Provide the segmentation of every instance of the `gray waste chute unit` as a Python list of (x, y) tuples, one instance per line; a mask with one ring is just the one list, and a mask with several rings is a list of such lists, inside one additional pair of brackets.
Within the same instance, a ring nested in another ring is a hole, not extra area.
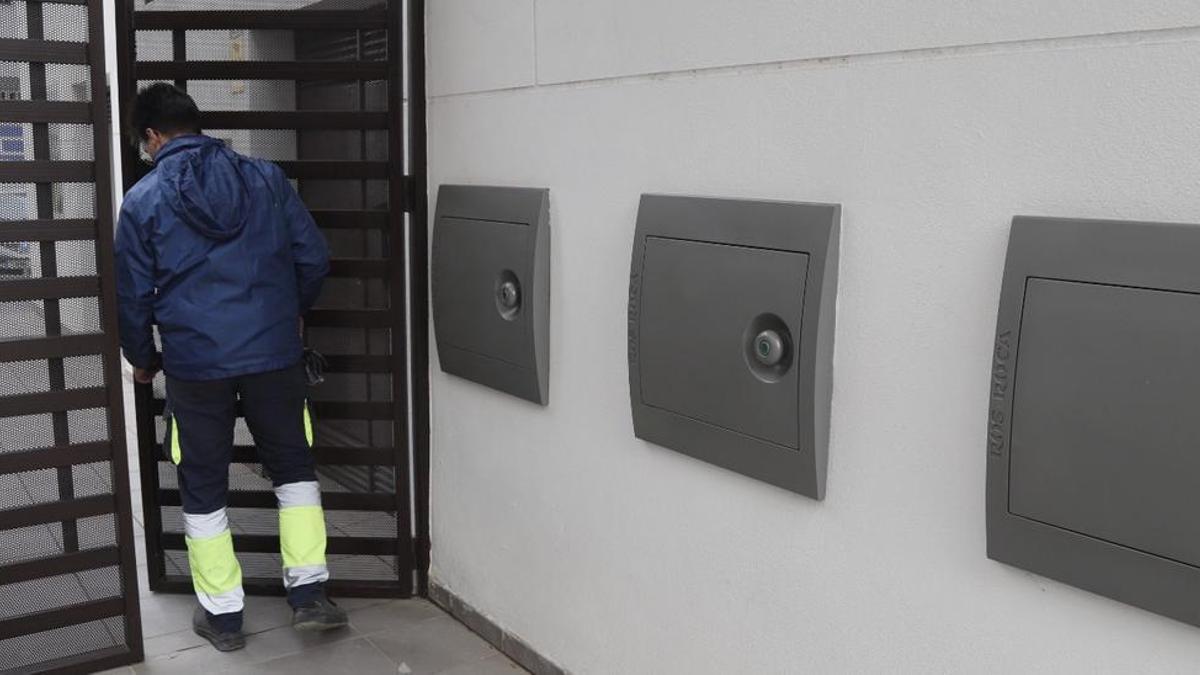
[(432, 261), (433, 314), (441, 370), (543, 405), (548, 404), (550, 264), (549, 193), (547, 189), (445, 185), (439, 189), (433, 240)]
[(988, 557), (1194, 625), (1200, 622), (1200, 363), (1200, 226), (1018, 217), (1013, 222), (1000, 304), (989, 389), (987, 515)]
[(642, 195), (632, 256), (628, 320), (629, 374), (633, 422), (637, 437), (819, 500), (825, 493), (840, 211), (839, 205)]

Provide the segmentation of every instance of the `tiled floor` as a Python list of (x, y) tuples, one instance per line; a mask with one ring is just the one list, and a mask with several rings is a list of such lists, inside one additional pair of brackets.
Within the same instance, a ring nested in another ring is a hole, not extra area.
[[(110, 673), (287, 673), (293, 675), (324, 673), (444, 675), (517, 675), (525, 672), (492, 647), (430, 603), (420, 600), (337, 599), (338, 603), (349, 611), (350, 627), (322, 634), (301, 634), (290, 628), (290, 611), (283, 598), (247, 597), (245, 628), (248, 636), (246, 649), (226, 654), (218, 652), (191, 631), (190, 622), (195, 600), (190, 596), (150, 593), (147, 584), (144, 538), (140, 536), (142, 520), (141, 499), (135, 458), (131, 461), (133, 497), (142, 618), (146, 653), (146, 662)], [(132, 411), (132, 401), (127, 399), (127, 410)]]
[(389, 601), (345, 599), (339, 603), (351, 612), (349, 628), (322, 634), (299, 634), (289, 626), (290, 614), (282, 598), (248, 598), (246, 614), (247, 647), (232, 653), (218, 653), (189, 629), (194, 599), (184, 596), (151, 594), (144, 587), (141, 594), (146, 662), (110, 673), (288, 673), (294, 675), (324, 673), (447, 675), (516, 675), (525, 672), (489, 645), (428, 602), (417, 600), (395, 600)]

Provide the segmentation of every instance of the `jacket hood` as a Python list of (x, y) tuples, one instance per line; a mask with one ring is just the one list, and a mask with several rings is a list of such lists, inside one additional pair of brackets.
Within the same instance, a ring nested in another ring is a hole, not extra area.
[(159, 188), (166, 202), (179, 219), (198, 232), (211, 239), (222, 241), (237, 237), (244, 230), (249, 214), (250, 178), (245, 172), (256, 171), (251, 162), (245, 162), (220, 140), (201, 135), (189, 135), (173, 139), (161, 148), (155, 159), (155, 169), (159, 174)]

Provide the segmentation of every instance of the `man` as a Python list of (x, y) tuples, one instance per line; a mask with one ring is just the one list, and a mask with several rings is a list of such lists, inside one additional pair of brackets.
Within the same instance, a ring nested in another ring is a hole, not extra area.
[[(297, 630), (322, 630), (346, 625), (346, 613), (326, 598), (325, 524), (311, 450), (312, 428), (307, 408), (300, 317), (315, 303), (328, 269), (328, 246), (293, 188), (277, 165), (236, 154), (220, 141), (200, 134), (200, 112), (188, 93), (162, 82), (140, 90), (134, 102), (129, 126), (155, 167), (127, 193), (120, 214), (115, 248), (121, 343), (137, 382), (150, 384), (160, 367), (166, 375), (168, 425), (164, 448), (177, 467), (189, 561), (199, 606), (193, 617), (193, 629), (223, 652), (243, 648), (241, 570), (234, 553), (225, 509), (238, 401), (277, 496), (284, 583)], [(161, 360), (153, 343), (152, 324), (158, 324), (162, 345)]]

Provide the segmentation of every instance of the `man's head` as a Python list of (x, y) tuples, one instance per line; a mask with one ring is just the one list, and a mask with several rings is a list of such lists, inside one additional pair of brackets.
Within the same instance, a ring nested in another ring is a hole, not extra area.
[(194, 101), (186, 92), (169, 83), (156, 83), (143, 88), (137, 93), (133, 102), (129, 121), (130, 131), (151, 158), (171, 139), (180, 136), (200, 133), (200, 112)]

